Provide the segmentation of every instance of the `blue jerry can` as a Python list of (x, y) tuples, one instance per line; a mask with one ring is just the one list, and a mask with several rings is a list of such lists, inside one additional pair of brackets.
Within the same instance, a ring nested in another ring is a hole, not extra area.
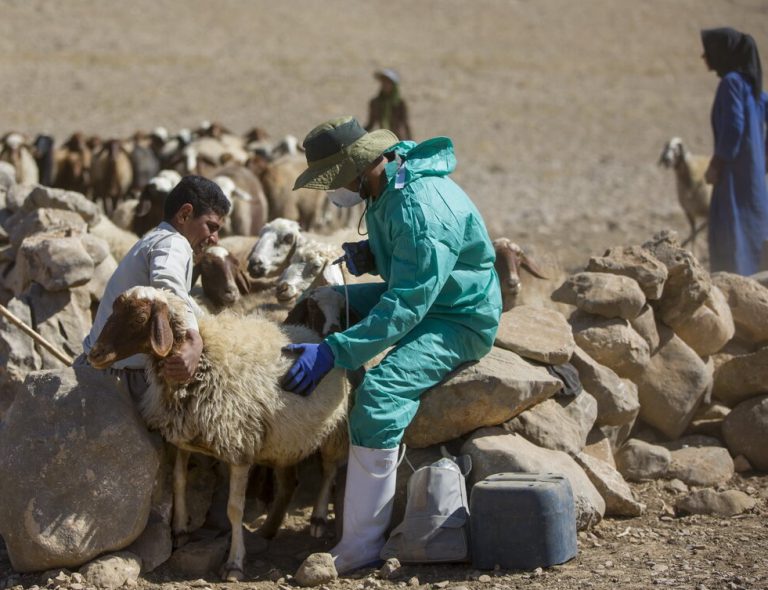
[(504, 569), (530, 570), (566, 562), (577, 555), (577, 535), (575, 509), (573, 495), (569, 481), (563, 475), (552, 473), (510, 473), (494, 474), (475, 484), (470, 494), (470, 529), (473, 566), (479, 569), (494, 569), (497, 565)]

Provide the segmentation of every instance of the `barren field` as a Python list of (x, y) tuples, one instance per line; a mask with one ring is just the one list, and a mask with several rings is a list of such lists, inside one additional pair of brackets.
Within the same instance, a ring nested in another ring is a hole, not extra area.
[[(677, 202), (672, 172), (656, 166), (660, 151), (668, 138), (679, 135), (694, 153), (707, 154), (712, 146), (709, 111), (718, 78), (702, 62), (699, 29), (727, 25), (750, 32), (768, 60), (768, 4), (763, 0), (430, 0), (419, 2), (360, 3), (342, 0), (269, 2), (265, 0), (133, 0), (129, 2), (94, 0), (0, 0), (0, 130), (52, 134), (59, 142), (74, 131), (118, 138), (162, 125), (172, 132), (216, 120), (238, 133), (259, 125), (275, 136), (291, 134), (301, 137), (319, 121), (347, 113), (365, 119), (367, 100), (378, 90), (371, 74), (379, 66), (399, 69), (417, 140), (443, 134), (454, 139), (459, 165), (454, 177), (478, 204), (493, 237), (507, 236), (574, 269), (609, 246), (641, 243), (660, 229), (671, 228), (686, 236), (687, 223)], [(332, 587), (369, 588), (432, 584), (439, 588), (731, 588), (768, 588), (768, 476), (737, 476), (731, 485), (761, 499), (756, 512), (734, 519), (671, 516), (674, 494), (660, 482), (634, 486), (649, 511), (639, 519), (606, 521), (580, 538), (580, 554), (573, 562), (541, 572), (476, 572), (470, 566), (409, 567), (394, 581), (343, 580)], [(285, 585), (305, 554), (331, 545), (310, 538), (305, 529), (308, 510), (300, 501), (286, 528), (264, 553), (249, 556), (248, 583), (219, 585), (236, 590)], [(216, 586), (212, 575), (207, 583), (180, 579), (161, 569), (140, 579), (140, 585), (163, 590)], [(45, 585), (37, 576), (14, 577), (4, 552), (0, 551), (0, 584)]]

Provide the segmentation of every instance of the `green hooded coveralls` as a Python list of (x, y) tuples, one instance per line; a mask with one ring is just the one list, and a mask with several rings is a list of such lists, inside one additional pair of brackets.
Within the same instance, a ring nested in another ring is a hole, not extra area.
[(495, 339), (502, 307), (499, 282), (494, 269), (495, 253), (480, 213), (462, 189), (447, 177), (457, 166), (452, 143), (449, 138), (435, 138), (417, 145), (409, 141), (399, 142), (392, 149), (398, 157), (386, 165), (387, 186), (381, 195), (369, 203), (366, 216), (370, 247), (383, 282), (348, 286), (350, 306), (364, 319), (345, 331), (328, 336), (325, 341), (334, 353), (336, 366), (354, 370), (389, 347), (394, 346), (379, 364), (368, 371), (355, 393), (355, 401), (349, 417), (352, 443), (361, 447), (388, 449), (398, 446), (406, 428), (416, 413), (422, 393), (443, 380), (448, 373), (467, 362), (477, 360), (489, 352)]

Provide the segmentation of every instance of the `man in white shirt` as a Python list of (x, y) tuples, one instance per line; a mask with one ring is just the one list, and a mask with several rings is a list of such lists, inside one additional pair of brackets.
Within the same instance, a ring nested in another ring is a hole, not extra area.
[[(76, 364), (88, 363), (85, 358), (98, 338), (111, 312), (114, 300), (127, 289), (137, 286), (148, 286), (170, 290), (188, 303), (188, 329), (185, 342), (178, 352), (166, 359), (163, 370), (166, 377), (185, 384), (194, 376), (202, 350), (202, 341), (199, 334), (196, 316), (200, 311), (189, 295), (192, 284), (192, 272), (195, 261), (207, 246), (218, 243), (218, 232), (231, 207), (229, 202), (217, 184), (200, 176), (185, 176), (169, 194), (164, 204), (164, 221), (141, 238), (123, 258), (107, 284), (90, 332), (83, 341), (84, 354), (76, 360)], [(134, 399), (139, 399), (148, 386), (144, 374), (146, 355), (138, 354), (115, 363), (109, 371), (124, 379)]]

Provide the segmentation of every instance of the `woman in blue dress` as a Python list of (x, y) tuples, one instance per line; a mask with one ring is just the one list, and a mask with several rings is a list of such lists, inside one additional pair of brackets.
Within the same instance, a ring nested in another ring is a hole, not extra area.
[(715, 71), (720, 78), (712, 109), (711, 118), (714, 136), (714, 152), (706, 174), (706, 181), (714, 186), (709, 216), (709, 250), (711, 271), (725, 271), (749, 276), (759, 270), (764, 241), (768, 238), (768, 190), (766, 186), (766, 155), (765, 110), (768, 97), (762, 90), (762, 75), (760, 59), (753, 37), (730, 28), (702, 30), (703, 56), (709, 69)]

